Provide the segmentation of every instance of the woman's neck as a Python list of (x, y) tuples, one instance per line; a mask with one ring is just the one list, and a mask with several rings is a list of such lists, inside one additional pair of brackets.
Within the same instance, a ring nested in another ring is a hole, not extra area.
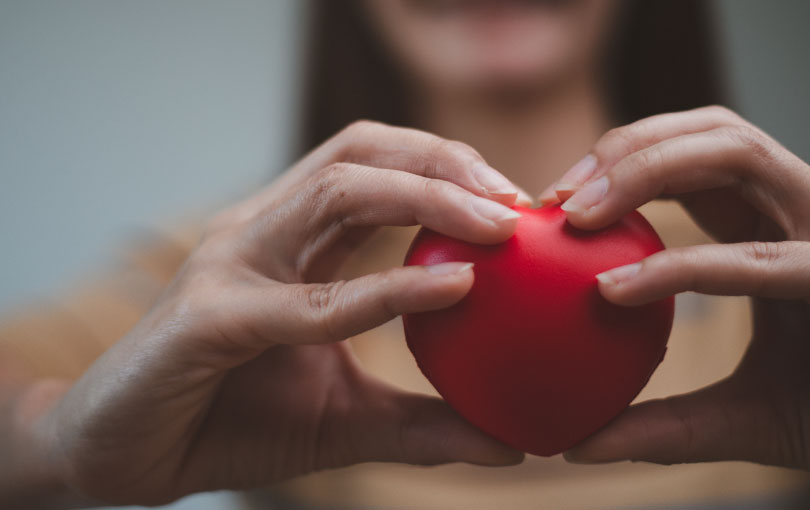
[(441, 136), (465, 142), (478, 150), (490, 164), (533, 195), (540, 192), (583, 156), (610, 124), (606, 107), (594, 80), (582, 78), (570, 80), (558, 86), (545, 88), (541, 93), (502, 96), (482, 95), (464, 97), (457, 94), (425, 94), (421, 102), (422, 125)]

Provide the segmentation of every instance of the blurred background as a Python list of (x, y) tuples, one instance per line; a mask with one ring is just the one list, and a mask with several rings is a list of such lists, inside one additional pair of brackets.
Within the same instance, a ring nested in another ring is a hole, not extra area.
[[(160, 231), (201, 217), (253, 190), (283, 170), (292, 160), (299, 124), (298, 112), (308, 3), (296, 0), (141, 0), (134, 2), (99, 0), (0, 0), (0, 247), (0, 313), (78, 285), (87, 276), (114, 264), (121, 245), (144, 232)], [(810, 160), (810, 69), (808, 65), (810, 5), (806, 0), (717, 0), (716, 4), (722, 45), (727, 58), (732, 98), (737, 110), (805, 160)], [(174, 506), (178, 508), (228, 508), (229, 495), (195, 496)], [(754, 501), (744, 508), (760, 508)]]
[(296, 127), (296, 82), (305, 2), (291, 0), (218, 2), (213, 0), (133, 1), (78, 0), (67, 2), (43, 0), (1, 0), (0, 5), (0, 231), (3, 264), (0, 268), (0, 309), (64, 288), (111, 259), (111, 248), (144, 229), (161, 228), (160, 221), (189, 218), (220, 206), (265, 182), (287, 164)]
[[(0, 0), (0, 243), (3, 263), (0, 267), (0, 311), (73, 285), (83, 276), (109, 263), (115, 254), (112, 249), (141, 231), (161, 227), (161, 222), (191, 218), (213, 210), (268, 180), (290, 163), (292, 139), (297, 130), (299, 58), (303, 49), (306, 2), (291, 0), (172, 0), (107, 1), (103, 0)], [(803, 0), (725, 0), (716, 2), (729, 69), (732, 94), (738, 110), (807, 161), (810, 157), (810, 69), (808, 65), (810, 2)]]

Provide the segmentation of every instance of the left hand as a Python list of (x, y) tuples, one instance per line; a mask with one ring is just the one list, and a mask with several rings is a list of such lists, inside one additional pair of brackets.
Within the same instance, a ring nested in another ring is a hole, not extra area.
[(475, 281), (472, 269), (462, 261), (442, 265), (396, 268), (343, 281), (334, 276), (340, 266), (379, 227), (418, 224), (467, 241), (493, 245), (513, 234), (519, 215), (508, 208), (518, 200), (518, 190), (468, 146), (421, 131), (357, 121), (314, 150), (264, 190), (214, 216), (200, 242), (160, 298), (131, 331), (105, 352), (76, 382), (35, 380), (11, 397), (0, 396), (0, 508), (52, 508), (69, 499), (88, 499), (117, 504), (163, 504), (193, 492), (261, 487), (310, 472), (373, 461), (430, 465), (458, 461), (491, 466), (520, 463), (524, 455), (478, 431), (435, 397), (406, 392), (364, 373), (344, 340), (400, 315), (443, 308), (461, 300)]
[[(810, 241), (810, 167), (757, 128), (723, 107), (708, 107), (690, 111), (656, 116), (608, 132), (595, 146), (591, 154), (562, 178), (554, 190), (572, 224), (585, 230), (604, 227), (648, 201), (663, 196), (676, 198), (706, 232), (723, 244), (667, 249), (642, 261), (598, 275), (601, 295), (617, 304), (635, 306), (686, 290), (719, 295), (747, 295), (753, 297), (753, 338), (737, 370), (723, 380), (692, 393), (636, 404), (566, 454), (569, 461), (586, 463), (637, 460), (664, 464), (724, 460), (741, 460), (806, 469), (810, 466)], [(540, 197), (545, 203), (554, 200), (550, 190)]]

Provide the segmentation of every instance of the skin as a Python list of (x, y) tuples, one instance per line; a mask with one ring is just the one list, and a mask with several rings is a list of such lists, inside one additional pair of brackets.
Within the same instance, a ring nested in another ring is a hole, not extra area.
[(612, 0), (493, 2), (458, 0), (362, 0), (382, 44), (399, 66), (405, 68), (414, 97), (415, 117), (430, 131), (443, 137), (462, 141), (476, 148), (489, 163), (532, 194), (537, 194), (584, 154), (610, 125), (597, 74), (601, 52), (612, 32), (619, 4)]
[[(21, 508), (88, 506), (97, 500), (106, 503), (162, 503), (191, 492), (226, 487), (256, 487), (313, 470), (373, 460), (430, 464), (458, 461), (495, 465), (518, 463), (523, 456), (478, 433), (436, 399), (402, 393), (362, 374), (341, 340), (405, 312), (447, 306), (461, 298), (472, 283), (472, 270), (439, 275), (425, 269), (399, 270), (347, 283), (330, 282), (337, 266), (377, 225), (421, 223), (460, 238), (489, 243), (508, 238), (516, 219), (482, 219), (470, 209), (473, 193), (491, 204), (531, 203), (530, 198), (496, 172), (479, 164), (482, 158), (467, 146), (428, 134), (360, 123), (345, 130), (306, 158), (264, 191), (218, 216), (169, 289), (143, 320), (90, 368), (79, 381), (28, 381), (2, 385), (0, 408), (0, 447), (9, 461), (0, 464), (0, 505)], [(593, 90), (579, 74), (574, 89), (560, 84), (554, 88), (577, 90), (563, 102), (545, 92), (546, 104), (560, 104), (551, 116), (526, 116), (519, 127), (508, 122), (516, 115), (488, 106), (489, 92), (478, 91), (440, 114), (447, 121), (435, 130), (488, 142), (495, 134), (504, 155), (538, 150), (538, 140), (551, 140), (547, 133), (587, 134), (569, 154), (584, 150), (596, 135)], [(527, 77), (560, 75), (549, 62), (563, 63), (572, 54), (569, 46), (582, 38), (565, 30), (588, 25), (548, 13), (530, 18), (558, 35), (560, 44), (532, 46), (547, 54), (539, 61), (530, 53), (501, 85), (536, 86)], [(561, 120), (565, 104), (588, 104), (564, 130), (552, 129), (555, 119)], [(490, 72), (479, 60), (452, 81), (458, 85)], [(521, 36), (500, 47), (487, 66), (521, 48)], [(546, 134), (523, 132), (519, 147), (502, 145), (526, 126), (542, 126)], [(485, 126), (494, 119), (504, 128), (459, 132), (457, 128), (471, 123)], [(439, 98), (427, 83), (415, 85), (424, 99)], [(476, 36), (468, 25), (459, 47), (468, 47)], [(509, 15), (500, 29), (510, 34), (509, 24), (523, 17)], [(426, 173), (433, 185), (414, 181), (418, 172)], [(462, 111), (475, 113), (471, 120), (460, 117)], [(548, 111), (533, 102), (535, 113)]]
[[(653, 198), (675, 196), (706, 231), (722, 244), (666, 251), (634, 267), (601, 276), (600, 289), (607, 299), (630, 307), (685, 290), (717, 294), (751, 295), (756, 331), (745, 360), (731, 377), (695, 394), (635, 406), (596, 435), (565, 455), (572, 462), (602, 462), (630, 459), (665, 463), (733, 459), (808, 468), (808, 382), (801, 369), (810, 355), (802, 340), (809, 330), (805, 298), (810, 297), (804, 227), (810, 202), (807, 165), (735, 113), (716, 107), (651, 118), (601, 134), (609, 125), (594, 73), (600, 50), (618, 10), (615, 2), (562, 2), (556, 7), (539, 2), (532, 7), (476, 10), (471, 2), (436, 1), (426, 3), (449, 8), (443, 17), (411, 0), (367, 1), (368, 7), (385, 42), (417, 79), (415, 86), (423, 99), (425, 124), (440, 134), (469, 142), (507, 176), (531, 191), (550, 185), (539, 197), (539, 203), (566, 201), (586, 183), (608, 176), (568, 204), (569, 221), (582, 228), (600, 228)], [(556, 181), (563, 164), (570, 164), (587, 152), (597, 162), (592, 175), (583, 176), (581, 163)], [(578, 199), (604, 195), (598, 207), (575, 207)], [(494, 37), (498, 42), (481, 51), (481, 46)], [(510, 98), (509, 106), (496, 101), (503, 94)], [(636, 272), (635, 277), (619, 281), (619, 275)]]
[(544, 201), (563, 200), (569, 222), (583, 229), (599, 229), (650, 200), (661, 197), (677, 199), (703, 229), (714, 237), (719, 244), (664, 250), (634, 265), (617, 268), (598, 276), (600, 293), (615, 304), (634, 306), (676, 293), (690, 291), (719, 295), (750, 295), (754, 325), (749, 348), (736, 370), (729, 377), (695, 392), (632, 406), (603, 429), (566, 454), (568, 461), (587, 463), (639, 460), (665, 464), (725, 460), (740, 460), (805, 469), (810, 468), (810, 374), (807, 369), (810, 353), (807, 337), (810, 324), (810, 166), (735, 113), (717, 106), (690, 111), (656, 116), (610, 131), (596, 143), (591, 153), (596, 164), (590, 176), (575, 171), (562, 177), (545, 195)]
[(569, 79), (578, 73), (590, 73), (599, 55), (598, 49), (611, 25), (617, 2), (608, 0), (517, 1), (497, 2), (474, 0), (391, 0), (384, 2), (364, 0), (363, 5), (382, 41), (419, 87), (436, 92), (471, 95), (503, 91), (536, 94), (538, 90)]
[[(507, 207), (519, 200), (517, 190), (468, 146), (418, 131), (362, 122), (349, 127), (302, 160), (281, 179), (253, 197), (219, 214), (165, 293), (132, 332), (107, 351), (74, 385), (47, 380), (33, 385), (16, 398), (18, 414), (10, 446), (16, 462), (2, 474), (4, 503), (15, 508), (95, 501), (117, 504), (162, 504), (193, 492), (223, 488), (241, 489), (261, 486), (308, 472), (374, 460), (432, 464), (460, 461), (484, 465), (508, 465), (520, 462), (524, 456), (477, 431), (436, 398), (406, 393), (363, 374), (343, 339), (383, 323), (400, 314), (441, 308), (457, 302), (472, 287), (472, 268), (461, 262), (428, 267), (398, 268), (348, 281), (331, 281), (339, 265), (377, 226), (418, 224), (473, 242), (495, 244), (512, 235), (519, 215)], [(40, 499), (30, 498), (34, 488)]]
[[(427, 23), (416, 15), (402, 18), (400, 39), (382, 19), (388, 14), (372, 11), (391, 50), (416, 76), (414, 87), (423, 99), (425, 124), (444, 137), (371, 123), (353, 124), (300, 161), (276, 183), (218, 215), (169, 288), (137, 326), (106, 353), (76, 382), (47, 380), (3, 385), (0, 394), (0, 506), (14, 508), (90, 506), (96, 502), (158, 504), (201, 490), (258, 487), (311, 471), (375, 460), (428, 464), (461, 461), (489, 466), (519, 463), (523, 456), (479, 433), (437, 399), (403, 392), (364, 375), (341, 340), (382, 323), (399, 314), (446, 307), (462, 298), (472, 284), (475, 270), (464, 265), (400, 268), (346, 282), (332, 281), (337, 267), (377, 226), (420, 224), (459, 238), (482, 243), (499, 243), (513, 233), (516, 220), (503, 207), (528, 200), (468, 145), (447, 140), (455, 137), (475, 146), (488, 161), (531, 190), (539, 189), (593, 144), (607, 124), (591, 68), (609, 24), (609, 11), (592, 14), (609, 2), (582, 1), (527, 16), (498, 15), (487, 29), (513, 34), (509, 24), (533, 20), (547, 31), (540, 35), (529, 26), (476, 59), (478, 17), (443, 19), (457, 24), (458, 49), (467, 52), (451, 66), (433, 65), (428, 54), (414, 46), (407, 57), (396, 45), (418, 44), (410, 23)], [(730, 111), (713, 108), (656, 117), (607, 133), (590, 150), (597, 164), (592, 175), (582, 176), (582, 165), (540, 196), (543, 202), (565, 200), (570, 222), (582, 228), (598, 228), (659, 195), (675, 196), (721, 244), (661, 252), (635, 267), (601, 275), (600, 291), (611, 301), (630, 306), (683, 290), (752, 296), (756, 326), (750, 349), (737, 371), (724, 381), (693, 394), (636, 405), (566, 455), (573, 462), (604, 462), (627, 459), (665, 463), (733, 459), (807, 468), (808, 410), (807, 346), (808, 248), (808, 166)], [(409, 1), (367, 2), (382, 9), (407, 7)], [(442, 37), (442, 24), (435, 18), (431, 37)], [(602, 197), (599, 205), (585, 204), (587, 197)], [(521, 101), (503, 105), (504, 93)], [(531, 43), (552, 36), (555, 44)]]

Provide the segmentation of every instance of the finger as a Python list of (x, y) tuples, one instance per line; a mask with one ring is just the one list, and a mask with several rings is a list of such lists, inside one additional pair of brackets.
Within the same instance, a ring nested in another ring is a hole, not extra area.
[(760, 400), (743, 395), (727, 380), (695, 392), (679, 396), (645, 402), (629, 407), (611, 422), (564, 454), (569, 462), (582, 464), (614, 462), (623, 460), (642, 461), (665, 464), (727, 460), (749, 460), (761, 462), (774, 458), (773, 445), (762, 437), (756, 417), (769, 415), (769, 410), (758, 408)]
[(487, 164), (481, 155), (471, 147), (461, 142), (449, 140), (420, 130), (391, 126), (377, 122), (360, 121), (352, 124), (325, 143), (322, 149), (313, 153), (306, 164), (311, 173), (330, 164), (344, 162), (380, 168), (396, 169), (429, 178), (451, 182), (475, 194), (509, 205), (514, 204), (521, 190), (499, 172)]
[(591, 152), (564, 174), (552, 187), (559, 199), (565, 201), (587, 182), (603, 174), (616, 163), (631, 154), (670, 138), (711, 130), (722, 126), (748, 124), (735, 113), (723, 107), (717, 106), (708, 106), (686, 111), (656, 115), (610, 130), (597, 141)]
[(524, 454), (503, 444), (480, 431), (453, 411), (446, 403), (437, 398), (420, 395), (396, 392), (392, 398), (376, 400), (386, 402), (385, 406), (377, 411), (375, 418), (364, 420), (366, 424), (374, 424), (373, 430), (362, 428), (364, 456), (369, 460), (396, 462), (424, 465), (433, 465), (452, 462), (463, 462), (487, 466), (502, 466), (518, 464), (524, 459)]
[(474, 194), (508, 206), (514, 205), (531, 206), (532, 200), (528, 194), (490, 166), (473, 148), (463, 143), (444, 139), (429, 133), (413, 129), (395, 127), (376, 122), (359, 121), (350, 125), (306, 156), (292, 168), (261, 191), (219, 215), (220, 223), (228, 225), (254, 217), (270, 204), (279, 202), (293, 190), (322, 170), (333, 165), (346, 164), (397, 170), (432, 179), (443, 180), (454, 184)]
[(251, 324), (254, 329), (262, 332), (255, 347), (264, 349), (274, 344), (316, 344), (340, 341), (382, 324), (401, 314), (427, 311), (447, 307), (459, 301), (470, 289), (474, 280), (472, 264), (463, 262), (450, 262), (429, 266), (413, 266), (397, 268), (351, 280), (319, 284), (274, 285), (245, 292), (237, 299), (231, 300), (230, 314), (244, 324)]
[(517, 190), (517, 197), (515, 201), (515, 205), (529, 208), (533, 206), (534, 202), (530, 195), (525, 191), (522, 187), (516, 186)]
[(560, 200), (555, 190), (555, 184), (551, 184), (542, 192), (538, 196), (537, 200), (541, 207), (548, 205), (554, 204), (560, 202)]
[(747, 295), (763, 297), (791, 299), (810, 297), (810, 242), (786, 241), (772, 243), (758, 242), (718, 245), (705, 245), (665, 250), (652, 255), (638, 263), (622, 266), (597, 275), (600, 291), (605, 298), (614, 303), (624, 305), (639, 305), (681, 292), (690, 291), (718, 295)]
[(447, 181), (431, 179), (400, 171), (379, 169), (350, 164), (335, 164), (320, 172), (301, 188), (300, 192), (281, 206), (272, 209), (273, 213), (265, 216), (267, 227), (264, 231), (268, 240), (276, 244), (283, 242), (292, 250), (298, 253), (303, 245), (328, 247), (349, 230), (387, 225), (400, 226), (420, 224), (432, 230), (470, 242), (489, 244), (504, 241), (513, 233), (520, 214), (502, 204), (474, 195)]
[(600, 177), (584, 186), (563, 204), (568, 220), (579, 228), (592, 229), (604, 227), (641, 205), (661, 195), (674, 195), (728, 186), (733, 188), (787, 232), (795, 229), (792, 218), (808, 208), (807, 191), (810, 187), (810, 178), (794, 166), (789, 165), (773, 141), (759, 138), (753, 131), (741, 128), (719, 128), (714, 130), (672, 138), (627, 156)]

